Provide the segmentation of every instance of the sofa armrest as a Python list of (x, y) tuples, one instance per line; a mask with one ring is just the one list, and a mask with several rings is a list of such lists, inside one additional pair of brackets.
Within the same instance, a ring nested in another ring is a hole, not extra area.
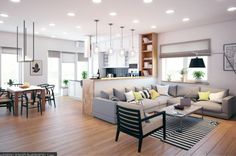
[(115, 101), (110, 100), (98, 97), (95, 97), (93, 100), (93, 116), (95, 116), (96, 117), (112, 123), (116, 123), (116, 108), (117, 102)]
[(233, 111), (233, 107), (235, 100), (234, 102), (235, 98), (234, 96), (228, 96), (224, 98), (222, 102), (222, 111), (227, 114), (228, 114), (229, 119), (233, 114), (234, 112)]

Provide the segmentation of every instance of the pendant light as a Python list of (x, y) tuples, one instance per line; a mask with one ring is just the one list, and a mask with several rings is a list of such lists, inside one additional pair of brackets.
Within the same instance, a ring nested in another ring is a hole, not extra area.
[(112, 29), (113, 23), (109, 23), (110, 29), (110, 46), (108, 50), (108, 54), (110, 55), (113, 54), (112, 41)]
[(125, 55), (125, 50), (123, 44), (123, 32), (124, 26), (119, 27), (121, 28), (121, 41), (120, 45), (121, 43), (120, 56), (124, 57)]
[(131, 56), (135, 56), (134, 42), (134, 33), (135, 29), (131, 29), (132, 34), (130, 35), (132, 35), (131, 42), (131, 49), (129, 55)]
[(191, 59), (191, 61), (189, 67), (190, 68), (205, 68), (205, 64), (203, 59), (201, 58), (196, 57), (196, 58)]
[(34, 61), (35, 47), (35, 26), (33, 21), (33, 23), (32, 44), (32, 52), (30, 53), (27, 48), (28, 47), (27, 36), (27, 32), (26, 23), (24, 19), (23, 24), (23, 50), (19, 52), (19, 34), (18, 25), (17, 28), (17, 39), (16, 37), (17, 45), (17, 62), (32, 62)]
[(98, 53), (99, 52), (98, 39), (98, 24), (99, 20), (97, 19), (94, 20), (96, 24), (96, 29), (95, 40), (94, 53)]

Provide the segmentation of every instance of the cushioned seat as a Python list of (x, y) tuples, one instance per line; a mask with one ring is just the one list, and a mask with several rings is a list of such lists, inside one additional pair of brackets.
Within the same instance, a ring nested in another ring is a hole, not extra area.
[(159, 104), (161, 105), (166, 105), (167, 101), (172, 98), (174, 97), (170, 96), (159, 96), (159, 97), (153, 100), (153, 101), (161, 103)]
[(203, 110), (215, 112), (217, 112), (221, 113), (222, 111), (222, 105), (221, 104), (209, 101), (198, 101), (200, 102), (196, 102), (195, 105), (199, 105), (203, 107)]
[(162, 126), (163, 124), (162, 116), (158, 116), (156, 117), (148, 120), (150, 121), (144, 124), (142, 124), (143, 132), (144, 135), (155, 129), (157, 129), (157, 128)]
[(172, 98), (167, 100), (167, 104), (168, 106), (171, 105), (178, 103), (180, 103), (180, 99), (184, 98), (182, 97), (175, 97), (177, 98)]

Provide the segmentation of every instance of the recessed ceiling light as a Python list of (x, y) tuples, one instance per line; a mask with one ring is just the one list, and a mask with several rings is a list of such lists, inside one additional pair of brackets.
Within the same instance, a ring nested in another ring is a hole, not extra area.
[(56, 25), (54, 23), (50, 23), (49, 26), (54, 27)]
[(39, 34), (40, 33), (36, 31), (35, 34)]
[(94, 4), (95, 2), (97, 4), (102, 2), (102, 0), (92, 0)]
[(8, 15), (3, 13), (1, 13), (0, 16), (3, 17), (8, 17)]
[(168, 10), (166, 10), (166, 14), (172, 14), (176, 11), (170, 9)]
[(116, 34), (116, 37), (120, 37), (122, 35), (120, 34)]
[(22, 1), (20, 0), (9, 0), (14, 3), (18, 3)]
[(118, 14), (115, 12), (110, 12), (109, 15), (112, 16), (116, 16)]
[(0, 24), (3, 24), (4, 22), (5, 21), (1, 21), (0, 19)]
[(236, 7), (230, 7), (226, 10), (230, 12), (236, 11)]
[(52, 34), (51, 38), (55, 38), (57, 36), (53, 35)]
[(81, 29), (81, 26), (76, 26), (77, 29)]
[(68, 12), (67, 15), (71, 17), (74, 17), (75, 15), (76, 14), (72, 12)]
[(154, 25), (153, 26), (152, 24), (151, 29), (156, 29), (158, 27)]
[(64, 35), (69, 34), (67, 32), (63, 32)]
[(190, 18), (183, 18), (182, 20), (183, 22), (187, 22), (190, 21)]
[(144, 3), (150, 3), (154, 0), (143, 0)]
[(135, 23), (139, 23), (141, 21), (137, 20), (134, 20), (131, 22)]
[(43, 27), (42, 29), (41, 27), (41, 31), (45, 31), (47, 29)]

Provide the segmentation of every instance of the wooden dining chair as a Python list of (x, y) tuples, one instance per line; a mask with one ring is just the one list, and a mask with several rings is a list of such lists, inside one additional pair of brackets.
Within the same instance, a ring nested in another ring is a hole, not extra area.
[(12, 94), (11, 96), (10, 92), (7, 91), (1, 88), (0, 89), (0, 107), (6, 107), (11, 113), (11, 108), (13, 108), (13, 113), (14, 111), (14, 106), (12, 98)]
[(42, 116), (42, 104), (41, 91), (37, 90), (32, 90), (30, 91), (26, 91), (22, 93), (24, 95), (21, 100), (21, 116), (23, 113), (23, 108), (26, 108), (26, 116), (28, 119), (28, 115), (29, 109), (36, 109), (37, 107), (38, 112), (40, 112)]
[(122, 132), (139, 139), (138, 150), (138, 152), (141, 152), (142, 142), (143, 138), (144, 138), (155, 132), (160, 129), (163, 129), (163, 138), (165, 141), (166, 137), (166, 113), (164, 112), (159, 112), (147, 117), (146, 118), (144, 113), (143, 108), (140, 104), (133, 104), (125, 102), (118, 102), (117, 107), (117, 128), (116, 137), (115, 141), (118, 141), (119, 136), (120, 132)]

